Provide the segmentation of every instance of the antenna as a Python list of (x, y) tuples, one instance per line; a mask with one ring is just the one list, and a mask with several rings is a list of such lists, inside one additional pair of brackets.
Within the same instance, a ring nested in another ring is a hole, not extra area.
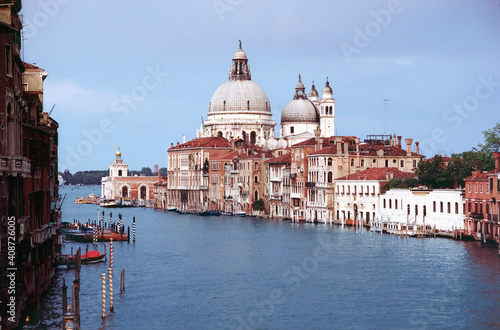
[(387, 99), (385, 99), (383, 100), (385, 109), (384, 120), (384, 133), (382, 134), (386, 135), (386, 128), (387, 112), (387, 103), (391, 100)]
[(50, 113), (51, 114), (53, 110), (56, 105), (55, 103), (48, 114), (49, 118), (50, 117)]

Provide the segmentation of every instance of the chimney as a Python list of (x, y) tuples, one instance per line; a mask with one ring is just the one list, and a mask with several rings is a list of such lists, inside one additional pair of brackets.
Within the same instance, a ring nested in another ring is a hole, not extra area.
[(356, 149), (356, 153), (359, 158), (360, 152), (360, 148), (359, 143), (360, 145), (360, 139), (358, 138), (355, 139)]
[(320, 137), (321, 131), (319, 128), (314, 130), (316, 144), (315, 145), (315, 151), (317, 151), (321, 150), (321, 141)]
[(175, 147), (174, 146), (174, 143), (171, 143), (171, 148)]
[(181, 143), (177, 142), (177, 146), (181, 145), (179, 144)]
[(495, 172), (499, 172), (500, 170), (500, 152), (493, 152), (493, 154), (495, 161)]
[(411, 156), (411, 145), (413, 140), (410, 138), (409, 138), (405, 139), (405, 140), (407, 147), (407, 156)]
[(417, 141), (415, 142), (416, 146), (416, 153), (419, 154), (419, 142)]
[(397, 136), (397, 140), (398, 140), (397, 144), (398, 148), (402, 149), (401, 148), (401, 144), (402, 136)]

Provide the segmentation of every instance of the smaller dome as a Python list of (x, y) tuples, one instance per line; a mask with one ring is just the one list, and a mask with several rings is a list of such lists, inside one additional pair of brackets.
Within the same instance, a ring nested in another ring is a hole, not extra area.
[(308, 96), (311, 98), (311, 97), (315, 97), (317, 98), (319, 96), (318, 91), (315, 89), (314, 80), (310, 91)]
[(312, 123), (319, 122), (318, 114), (316, 108), (313, 103), (309, 100), (305, 98), (294, 99), (286, 104), (282, 111), (281, 116), (281, 123)]
[(305, 91), (305, 87), (301, 80), (301, 76), (299, 73), (299, 80), (296, 86), (296, 91)]
[(325, 86), (322, 91), (323, 96), (325, 94), (331, 94), (329, 95), (333, 94), (332, 88), (331, 88), (329, 83), (328, 78), (327, 78)]

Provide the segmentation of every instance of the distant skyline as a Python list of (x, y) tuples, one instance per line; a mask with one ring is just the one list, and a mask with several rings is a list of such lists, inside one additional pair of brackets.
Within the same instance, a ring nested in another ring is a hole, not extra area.
[(194, 138), (202, 117), (206, 119), (210, 99), (216, 88), (227, 80), (232, 57), (240, 40), (249, 60), (253, 81), (260, 85), (269, 98), (278, 135), (281, 110), (292, 98), (299, 73), (308, 93), (313, 81), (320, 93), (328, 76), (336, 103), (336, 130), (338, 135), (355, 135), (363, 139), (370, 134), (396, 134), (420, 142), (421, 153), (430, 158), (437, 153), (448, 155), (468, 150), (483, 142), (483, 132), (500, 122), (500, 1), (329, 1), (262, 1), (224, 0), (189, 2), (111, 0), (107, 1), (35, 0), (23, 2), (24, 34), (23, 59), (46, 70), (49, 74), (45, 82), (44, 108), (47, 112), (55, 105), (51, 115), (59, 124), (59, 171), (102, 170), (113, 162), (117, 144), (130, 170), (167, 166), (167, 150), (171, 144)]

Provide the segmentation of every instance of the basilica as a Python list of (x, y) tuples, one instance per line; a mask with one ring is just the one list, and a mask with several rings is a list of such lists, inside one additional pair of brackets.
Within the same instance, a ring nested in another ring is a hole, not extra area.
[(335, 101), (332, 90), (327, 79), (321, 99), (313, 83), (309, 96), (305, 93), (305, 88), (300, 76), (292, 99), (283, 109), (281, 115), (281, 129), (278, 139), (275, 135), (275, 122), (272, 118), (271, 105), (266, 94), (259, 85), (252, 81), (247, 55), (243, 50), (240, 42), (238, 50), (234, 54), (229, 72), (229, 79), (217, 88), (209, 102), (208, 117), (197, 131), (197, 137), (223, 137), (229, 140), (240, 139), (250, 144), (269, 149), (284, 148), (303, 141), (315, 136), (314, 130), (321, 129), (321, 136), (334, 136)]

